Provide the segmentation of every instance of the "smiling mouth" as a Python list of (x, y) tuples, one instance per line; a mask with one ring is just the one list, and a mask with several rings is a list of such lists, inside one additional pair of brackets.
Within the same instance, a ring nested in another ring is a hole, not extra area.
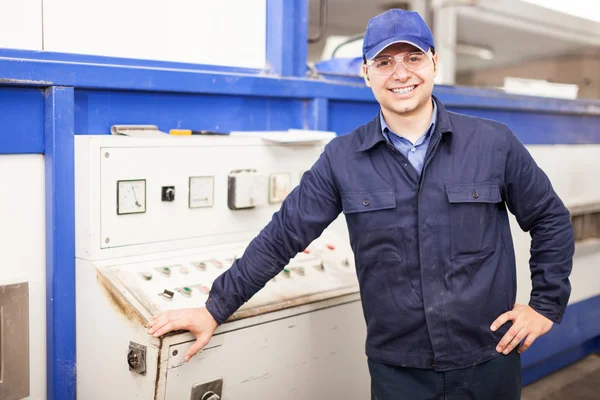
[(403, 95), (403, 94), (407, 94), (413, 91), (417, 86), (418, 85), (413, 85), (413, 86), (401, 88), (390, 89), (393, 93)]

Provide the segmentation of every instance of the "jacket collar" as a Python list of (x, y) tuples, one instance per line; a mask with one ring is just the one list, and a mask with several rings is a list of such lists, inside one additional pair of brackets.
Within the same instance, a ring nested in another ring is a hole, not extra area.
[[(381, 124), (379, 112), (377, 116), (363, 127), (360, 137), (362, 140), (356, 151), (359, 152), (367, 151), (374, 147), (381, 142), (385, 142), (385, 139), (381, 132)], [(437, 107), (437, 119), (434, 131), (434, 135), (451, 135), (453, 132), (451, 122), (447, 111), (444, 106), (438, 98), (432, 95), (432, 97), (436, 103)]]

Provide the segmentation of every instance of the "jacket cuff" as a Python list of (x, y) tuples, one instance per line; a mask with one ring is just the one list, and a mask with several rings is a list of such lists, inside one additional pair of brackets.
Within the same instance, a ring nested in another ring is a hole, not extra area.
[(211, 296), (207, 299), (205, 306), (207, 310), (219, 325), (223, 324), (226, 320), (228, 318), (223, 311), (223, 307), (217, 299)]
[(541, 303), (538, 303), (530, 301), (529, 306), (533, 308), (537, 312), (545, 317), (549, 319), (553, 322), (558, 324), (562, 321), (566, 307), (561, 307), (554, 304), (553, 305)]

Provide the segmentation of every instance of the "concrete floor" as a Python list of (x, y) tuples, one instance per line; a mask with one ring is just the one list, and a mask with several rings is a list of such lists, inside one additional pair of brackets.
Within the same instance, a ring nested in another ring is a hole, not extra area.
[(522, 393), (521, 400), (600, 400), (600, 355), (591, 355), (586, 358), (527, 386), (523, 388)]

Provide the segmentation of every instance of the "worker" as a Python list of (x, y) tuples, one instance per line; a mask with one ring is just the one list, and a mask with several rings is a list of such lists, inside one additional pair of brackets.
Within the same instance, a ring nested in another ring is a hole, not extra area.
[[(381, 107), (374, 119), (348, 134), (334, 138), (259, 235), (249, 245), (243, 256), (214, 282), (205, 308), (168, 311), (149, 323), (149, 334), (160, 336), (172, 330), (189, 330), (198, 338), (185, 355), (186, 362), (208, 342), (215, 329), (256, 293), (343, 212), (348, 225), (367, 329), (366, 352), (371, 380), (371, 399), (486, 399), (519, 400), (521, 388), (520, 354), (563, 317), (570, 294), (569, 278), (574, 250), (574, 237), (570, 215), (546, 176), (507, 125), (495, 121), (449, 112), (432, 92), (440, 64), (431, 31), (418, 13), (393, 8), (369, 20), (363, 43), (363, 76)], [(531, 234), (531, 296), (528, 304), (516, 304), (516, 266), (507, 210), (514, 214), (521, 228)]]

